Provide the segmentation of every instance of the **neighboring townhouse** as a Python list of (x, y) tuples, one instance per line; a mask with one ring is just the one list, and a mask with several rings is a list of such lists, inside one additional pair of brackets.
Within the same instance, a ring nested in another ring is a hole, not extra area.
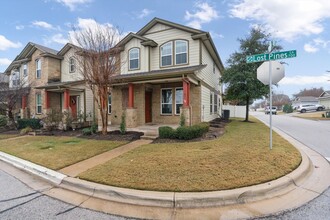
[(58, 51), (30, 42), (26, 46), (10, 65), (5, 72), (10, 78), (8, 87), (12, 88), (20, 84), (27, 89), (27, 93), (22, 96), (21, 105), (21, 118), (28, 118), (32, 117), (41, 118), (45, 117), (51, 111), (71, 112), (73, 119), (78, 119), (79, 116), (83, 116), (80, 119), (92, 121), (94, 114), (93, 96), (90, 90), (86, 86), (82, 76), (78, 70), (77, 63), (74, 57), (75, 47), (71, 44), (67, 44), (59, 51)]
[(45, 102), (46, 102), (45, 107), (47, 109), (51, 109), (60, 110), (63, 112), (70, 112), (74, 120), (92, 121), (94, 118), (94, 101), (92, 91), (87, 87), (85, 82), (80, 70), (79, 63), (76, 59), (75, 52), (77, 51), (77, 47), (69, 43), (67, 43), (57, 54), (57, 56), (61, 57), (60, 68), (60, 81), (48, 82), (41, 86), (36, 87), (37, 89), (44, 90), (47, 95)]
[(134, 127), (150, 123), (155, 124), (178, 124), (182, 113), (187, 125), (210, 121), (221, 115), (222, 96), (220, 80), (224, 68), (218, 53), (209, 33), (157, 18), (153, 18), (149, 23), (136, 33), (130, 33), (116, 45), (122, 48), (121, 57), (122, 66), (119, 74), (114, 77), (109, 100), (109, 124), (120, 125), (122, 113), (126, 113), (126, 127)]
[(330, 109), (330, 91), (328, 90), (329, 91), (325, 91), (319, 96), (318, 101), (319, 99), (319, 104), (324, 105), (326, 109)]
[(57, 56), (57, 51), (34, 43), (29, 42), (22, 51), (7, 68), (5, 72), (10, 78), (8, 87), (13, 88), (18, 86), (25, 87), (27, 92), (22, 95), (21, 106), (21, 118), (28, 118), (33, 117), (40, 118), (44, 116), (45, 110), (47, 107), (47, 93), (43, 90), (36, 89), (36, 87), (44, 85), (49, 82), (60, 81), (60, 67), (61, 57)]
[(293, 108), (297, 108), (299, 105), (306, 104), (319, 104), (319, 101), (317, 97), (309, 96), (299, 96), (301, 97), (296, 97), (292, 102), (292, 104)]

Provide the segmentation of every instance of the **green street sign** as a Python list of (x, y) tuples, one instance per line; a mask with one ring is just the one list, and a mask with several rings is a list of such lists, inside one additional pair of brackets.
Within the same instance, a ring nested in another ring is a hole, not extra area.
[(246, 57), (246, 61), (247, 63), (260, 62), (272, 60), (277, 60), (282, 59), (293, 58), (297, 56), (297, 54), (296, 50), (291, 50), (292, 51), (273, 52), (275, 53), (267, 54), (259, 54), (248, 56)]

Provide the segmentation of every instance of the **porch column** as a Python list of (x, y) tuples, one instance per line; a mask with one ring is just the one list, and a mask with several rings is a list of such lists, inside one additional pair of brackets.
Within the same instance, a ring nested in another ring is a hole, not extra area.
[(183, 81), (183, 107), (189, 107), (190, 103), (190, 83), (188, 79), (186, 78), (184, 78)]
[(24, 110), (27, 106), (27, 97), (28, 96), (24, 95), (22, 97), (22, 109)]
[(46, 110), (50, 108), (50, 103), (49, 92), (47, 91), (45, 91), (45, 108)]
[(65, 110), (69, 110), (70, 98), (69, 90), (67, 88), (64, 92), (64, 108)]
[(134, 108), (134, 86), (131, 82), (129, 85), (128, 83), (129, 88), (128, 95), (129, 96), (128, 99), (128, 108)]

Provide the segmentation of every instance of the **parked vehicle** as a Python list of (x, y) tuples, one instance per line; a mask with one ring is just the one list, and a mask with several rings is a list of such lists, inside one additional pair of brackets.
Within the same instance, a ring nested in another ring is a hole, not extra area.
[[(277, 112), (277, 107), (276, 106), (272, 106), (272, 111), (271, 109), (272, 114), (275, 114), (276, 116)], [(265, 109), (265, 114), (270, 114), (270, 108), (268, 105)]]
[(297, 111), (303, 113), (305, 113), (307, 111), (321, 111), (325, 109), (325, 106), (317, 104), (301, 104), (303, 105), (299, 105), (297, 108)]

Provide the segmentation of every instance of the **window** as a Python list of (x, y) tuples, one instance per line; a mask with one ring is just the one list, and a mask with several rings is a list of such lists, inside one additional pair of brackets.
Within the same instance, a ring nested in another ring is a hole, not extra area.
[(162, 68), (164, 66), (171, 66), (172, 64), (172, 47), (173, 43), (171, 42), (169, 42), (167, 43), (162, 46), (161, 47), (161, 64)]
[(161, 114), (172, 114), (172, 89), (161, 89)]
[(36, 78), (39, 79), (41, 78), (41, 61), (42, 60), (38, 59), (36, 61)]
[(75, 60), (74, 58), (70, 58), (69, 61), (69, 71), (70, 73), (75, 72), (76, 69)]
[(110, 93), (108, 96), (108, 114), (111, 114), (111, 109), (112, 111), (111, 106), (112, 102), (111, 95)]
[(175, 63), (176, 65), (181, 64), (186, 64), (187, 62), (187, 51), (188, 45), (187, 41), (183, 40), (176, 40), (175, 43)]
[(20, 84), (20, 69), (16, 69), (15, 72), (12, 73), (11, 79), (12, 83), (12, 87), (18, 87)]
[(41, 114), (42, 112), (42, 105), (41, 94), (36, 94), (36, 114)]
[(213, 72), (215, 75), (215, 62), (213, 62)]
[(210, 93), (210, 114), (214, 113), (213, 112), (213, 95), (214, 94)]
[(176, 88), (175, 91), (175, 114), (180, 114), (180, 107), (182, 107), (183, 103), (183, 88)]
[(27, 63), (24, 63), (23, 68), (23, 76), (26, 77), (28, 75), (27, 70)]
[(214, 94), (214, 114), (217, 114), (218, 110), (218, 95), (216, 94)]
[(139, 52), (140, 52), (139, 48), (132, 48), (134, 49), (130, 49), (129, 54), (129, 70), (139, 69)]

